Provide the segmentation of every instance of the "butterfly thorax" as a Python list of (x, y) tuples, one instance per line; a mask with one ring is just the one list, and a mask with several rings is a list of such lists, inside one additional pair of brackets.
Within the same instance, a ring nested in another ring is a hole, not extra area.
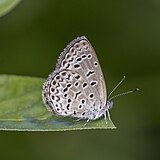
[(110, 101), (108, 100), (106, 105), (104, 106), (99, 106), (101, 107), (90, 109), (87, 113), (86, 111), (86, 116), (82, 117), (85, 119), (94, 120), (98, 119), (104, 115), (105, 116), (106, 115), (106, 111), (110, 110), (113, 106), (113, 101)]
[(94, 120), (98, 119), (104, 115), (106, 111), (104, 110), (106, 110), (104, 106), (102, 109), (95, 109), (91, 110), (86, 113), (86, 117), (84, 117), (85, 119)]

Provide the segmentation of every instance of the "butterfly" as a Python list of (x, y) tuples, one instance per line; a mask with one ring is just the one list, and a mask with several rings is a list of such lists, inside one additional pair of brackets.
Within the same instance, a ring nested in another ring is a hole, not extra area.
[(100, 64), (97, 57), (95, 52), (90, 42), (85, 36), (81, 36), (71, 41), (60, 55), (57, 62), (55, 70), (51, 73), (43, 85), (43, 89), (42, 94), (43, 101), (49, 111), (57, 115), (62, 116), (66, 116), (78, 118), (78, 120), (85, 119), (88, 121), (98, 119), (103, 116), (105, 120), (108, 116), (109, 121), (110, 117), (109, 110), (113, 107), (113, 102), (112, 100), (116, 97), (133, 92), (134, 91), (129, 91), (110, 98), (110, 96), (117, 87), (124, 81), (125, 77), (124, 77), (107, 97), (106, 85)]

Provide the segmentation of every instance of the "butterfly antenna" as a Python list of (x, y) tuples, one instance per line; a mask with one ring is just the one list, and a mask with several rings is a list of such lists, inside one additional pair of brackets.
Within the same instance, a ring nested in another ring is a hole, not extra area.
[(135, 92), (140, 90), (137, 88), (133, 90), (132, 90), (122, 93), (121, 93), (110, 98), (109, 101), (110, 101), (120, 96), (126, 95), (134, 92)]
[(120, 82), (116, 85), (108, 96), (108, 99), (116, 89), (122, 84), (126, 77), (127, 76), (123, 76), (123, 77)]

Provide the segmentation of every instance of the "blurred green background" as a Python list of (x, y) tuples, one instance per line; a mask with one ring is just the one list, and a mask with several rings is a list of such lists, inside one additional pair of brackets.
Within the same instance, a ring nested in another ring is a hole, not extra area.
[(115, 130), (102, 130), (82, 131), (60, 132), (4, 132), (0, 131), (0, 159), (22, 159), (26, 160), (31, 159), (47, 160), (52, 159), (75, 159), (79, 160), (84, 159), (95, 160), (99, 159), (124, 160), (139, 160), (158, 159), (158, 155), (160, 143), (160, 104), (159, 106), (160, 73), (160, 0), (154, 0), (82, 0), (78, 1), (72, 0), (47, 0), (43, 1), (35, 0), (23, 0), (15, 9), (8, 14), (0, 18), (0, 74), (8, 74), (27, 75), (39, 77), (47, 77), (55, 66), (56, 60), (63, 49), (69, 42), (78, 36), (85, 35), (90, 41), (95, 49), (103, 70), (107, 84), (108, 93), (114, 86), (121, 79), (123, 75), (127, 75), (127, 80), (116, 92), (120, 92), (139, 87), (141, 92), (116, 99), (111, 114), (112, 120), (118, 128)]

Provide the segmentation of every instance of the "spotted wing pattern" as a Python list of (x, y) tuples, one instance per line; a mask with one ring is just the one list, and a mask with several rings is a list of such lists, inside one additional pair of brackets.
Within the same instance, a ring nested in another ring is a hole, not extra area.
[[(102, 71), (95, 52), (87, 38), (83, 36), (84, 37), (79, 37), (71, 42), (64, 50), (61, 54), (58, 60), (55, 71), (50, 74), (43, 87), (43, 99), (49, 111), (53, 112), (59, 115), (66, 116), (76, 117), (84, 119), (95, 119), (99, 118), (102, 114), (101, 114), (96, 117), (96, 113), (98, 114), (106, 104), (106, 88), (104, 79)], [(94, 111), (99, 111), (97, 112)]]

